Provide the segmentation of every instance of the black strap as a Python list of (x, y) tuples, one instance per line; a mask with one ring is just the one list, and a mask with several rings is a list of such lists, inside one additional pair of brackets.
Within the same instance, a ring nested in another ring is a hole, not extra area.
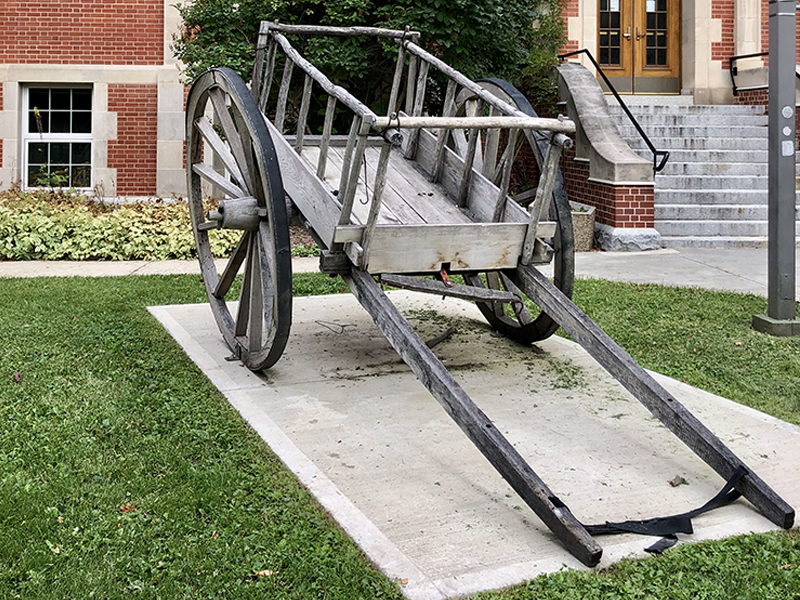
[(717, 495), (702, 506), (689, 512), (671, 516), (654, 518), (636, 521), (628, 521), (616, 523), (608, 522), (601, 525), (592, 525), (584, 526), (588, 533), (593, 536), (600, 535), (609, 535), (625, 533), (633, 533), (645, 535), (663, 536), (663, 539), (647, 548), (646, 552), (659, 553), (676, 544), (678, 540), (676, 533), (692, 534), (693, 530), (691, 519), (696, 516), (731, 503), (740, 497), (741, 493), (735, 490), (735, 486), (748, 471), (741, 465)]

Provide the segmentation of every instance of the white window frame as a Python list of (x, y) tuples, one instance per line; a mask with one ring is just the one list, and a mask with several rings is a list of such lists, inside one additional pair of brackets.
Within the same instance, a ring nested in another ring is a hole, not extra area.
[[(95, 100), (93, 86), (89, 84), (71, 83), (29, 83), (22, 86), (21, 150), (22, 164), (21, 180), (23, 189), (36, 189), (41, 187), (31, 183), (29, 179), (29, 143), (89, 143), (90, 162), (89, 160), (90, 180), (89, 185), (85, 187), (74, 187), (78, 191), (87, 192), (92, 190), (94, 183), (93, 132), (87, 133), (41, 133), (37, 131), (29, 132), (29, 93), (31, 89), (88, 89), (92, 91), (92, 106), (90, 116), (92, 123), (91, 129), (94, 130), (94, 122)], [(68, 185), (61, 189), (73, 189)], [(70, 107), (70, 113), (74, 110)]]

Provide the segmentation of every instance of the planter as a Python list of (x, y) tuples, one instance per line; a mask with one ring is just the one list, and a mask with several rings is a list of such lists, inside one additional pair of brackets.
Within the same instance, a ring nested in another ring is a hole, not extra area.
[(570, 201), (573, 228), (575, 243), (575, 251), (584, 252), (592, 250), (594, 243), (595, 207)]

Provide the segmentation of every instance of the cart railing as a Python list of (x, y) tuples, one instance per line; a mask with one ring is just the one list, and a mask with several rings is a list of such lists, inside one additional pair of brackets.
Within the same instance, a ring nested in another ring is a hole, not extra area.
[[(462, 142), (460, 183), (454, 198), (458, 206), (466, 208), (477, 154), (481, 154), (479, 171), (498, 187), (493, 213), (493, 221), (504, 221), (515, 146), (519, 132), (541, 131), (551, 139), (551, 149), (544, 162), (542, 181), (553, 179), (562, 148), (571, 147), (572, 141), (566, 134), (576, 131), (570, 120), (533, 118), (486, 90), (418, 45), (419, 33), (377, 28), (307, 26), (262, 22), (251, 88), (261, 110), (266, 114), (276, 74), (276, 60), (278, 48), (282, 50), (285, 60), (276, 99), (273, 124), (282, 135), (285, 129), (293, 71), (296, 66), (304, 73), (303, 86), (296, 118), (294, 149), (299, 155), (303, 152), (313, 85), (319, 85), (328, 95), (316, 167), (316, 176), (322, 178), (326, 172), (328, 149), (331, 142), (334, 114), (339, 104), (354, 114), (344, 151), (337, 198), (341, 206), (338, 227), (350, 226), (359, 176), (370, 136), (384, 138), (369, 202), (369, 212), (360, 248), (364, 256), (368, 254), (370, 237), (377, 224), (392, 145), (401, 145), (405, 158), (414, 159), (422, 129), (436, 133), (435, 157), (429, 175), (431, 182), (438, 182), (442, 174), (446, 146), (451, 133), (459, 132)], [(335, 84), (295, 49), (284, 34), (366, 36), (395, 40), (399, 46), (386, 115), (380, 116), (345, 89)], [(549, 203), (548, 185), (538, 185), (541, 190), (531, 207), (523, 261), (527, 264), (532, 259), (538, 225), (544, 220)], [(447, 87), (441, 116), (424, 116), (427, 84), (431, 65), (447, 78)], [(498, 159), (501, 131), (507, 131), (505, 151)], [(457, 115), (458, 98), (466, 98), (464, 114)], [(405, 81), (405, 110), (400, 110), (401, 90)], [(485, 143), (477, 144), (482, 136)]]

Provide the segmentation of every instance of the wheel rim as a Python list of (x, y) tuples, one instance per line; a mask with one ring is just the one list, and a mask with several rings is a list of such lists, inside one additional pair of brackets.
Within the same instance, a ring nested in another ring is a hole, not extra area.
[[(553, 281), (557, 288), (568, 297), (572, 297), (574, 278), (574, 242), (570, 206), (563, 188), (563, 181), (559, 171), (549, 212), (550, 218), (557, 223), (555, 236), (550, 240), (553, 251)], [(526, 312), (514, 313), (508, 304), (477, 302), (477, 306), (492, 327), (507, 337), (523, 344), (530, 344), (547, 338), (554, 334), (560, 325), (543, 311), (533, 318)], [(478, 82), (484, 88), (530, 116), (537, 117), (536, 113), (525, 97), (510, 83), (497, 79), (486, 79)], [(521, 293), (506, 274), (495, 272), (467, 275), (464, 280), (470, 285), (488, 287)], [(538, 138), (529, 130), (521, 143), (530, 145), (541, 171), (548, 142), (545, 137)], [(467, 100), (473, 99), (466, 95), (458, 99), (458, 112), (464, 113)], [(454, 143), (456, 151), (466, 142)]]
[[(243, 80), (233, 70), (222, 68), (204, 72), (193, 85), (187, 100), (187, 173), (190, 213), (197, 251), (207, 295), (217, 324), (226, 342), (236, 356), (252, 371), (267, 368), (275, 364), (285, 348), (291, 323), (291, 260), (285, 198), (275, 150), (263, 117)], [(208, 232), (216, 227), (242, 231), (239, 242), (229, 257), (222, 273), (217, 273)], [(226, 197), (218, 210), (204, 214), (203, 193), (210, 183)], [(238, 304), (233, 314), (228, 304), (234, 278), (242, 268), (243, 275)]]

